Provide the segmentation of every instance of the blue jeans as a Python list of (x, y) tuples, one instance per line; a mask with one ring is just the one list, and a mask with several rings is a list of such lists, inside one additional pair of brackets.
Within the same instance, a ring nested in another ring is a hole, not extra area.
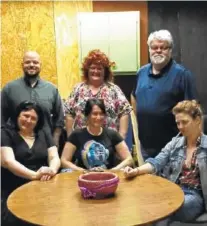
[(163, 220), (156, 222), (158, 223), (152, 224), (155, 226), (169, 226), (173, 221), (188, 222), (195, 220), (195, 219), (203, 213), (205, 212), (204, 199), (203, 201), (202, 193), (193, 189), (190, 189), (186, 187), (183, 187), (181, 186), (185, 196), (183, 205), (173, 214), (169, 217)]

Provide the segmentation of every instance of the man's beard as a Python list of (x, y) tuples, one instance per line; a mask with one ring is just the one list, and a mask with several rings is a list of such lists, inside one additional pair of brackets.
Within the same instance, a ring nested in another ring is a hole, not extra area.
[(24, 72), (25, 79), (31, 84), (37, 80), (39, 76), (39, 72), (35, 74), (31, 74), (33, 75), (26, 73), (28, 72)]
[(155, 55), (157, 56), (152, 56), (152, 61), (153, 63), (158, 65), (161, 64), (165, 63), (167, 60), (168, 59), (164, 56), (160, 55)]

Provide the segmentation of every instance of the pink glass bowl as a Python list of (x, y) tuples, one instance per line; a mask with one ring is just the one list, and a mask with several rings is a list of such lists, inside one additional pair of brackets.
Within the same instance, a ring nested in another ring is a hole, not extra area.
[(90, 173), (83, 174), (79, 176), (78, 181), (78, 185), (81, 191), (83, 198), (92, 198), (97, 199), (106, 198), (111, 196), (114, 195), (115, 192), (118, 186), (119, 181), (119, 177), (115, 174), (110, 172), (88, 172)]

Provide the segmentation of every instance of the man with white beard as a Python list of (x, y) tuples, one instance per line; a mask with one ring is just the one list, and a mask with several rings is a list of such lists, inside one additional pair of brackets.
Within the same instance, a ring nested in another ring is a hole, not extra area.
[(176, 63), (172, 58), (173, 39), (172, 36), (168, 30), (160, 30), (154, 32), (149, 35), (147, 43), (149, 47), (150, 63), (140, 68), (137, 73), (137, 82), (135, 87), (132, 92), (131, 98), (131, 102), (136, 115), (137, 115), (139, 136), (143, 158), (146, 159), (149, 157), (155, 157), (161, 150), (178, 132), (174, 117), (171, 112), (172, 108), (179, 102), (183, 100), (190, 100), (196, 98), (196, 93), (195, 82), (191, 72), (183, 66)]

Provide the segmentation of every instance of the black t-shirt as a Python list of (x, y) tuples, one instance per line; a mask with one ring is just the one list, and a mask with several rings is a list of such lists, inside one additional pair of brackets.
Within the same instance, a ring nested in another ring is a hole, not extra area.
[(87, 168), (87, 169), (99, 166), (105, 168), (109, 169), (113, 167), (114, 155), (116, 151), (115, 148), (116, 145), (123, 141), (123, 139), (119, 134), (119, 133), (111, 129), (104, 128), (102, 133), (100, 135), (96, 136), (92, 135), (88, 132), (86, 128), (82, 128), (84, 129), (78, 129), (72, 132), (70, 136), (68, 137), (67, 141), (73, 144), (76, 148), (75, 154), (75, 158), (78, 162), (77, 165), (83, 168)]
[[(20, 136), (18, 132), (12, 129), (2, 129), (1, 132), (1, 147), (10, 147), (13, 149), (14, 155), (16, 160), (28, 168), (32, 170), (36, 171), (42, 166), (47, 166), (48, 164), (48, 148), (55, 146), (54, 142), (50, 133), (46, 133), (44, 130), (40, 131), (36, 134), (34, 143), (32, 147), (30, 148), (23, 138)], [(20, 177), (16, 176), (8, 170), (2, 167), (1, 166), (2, 183), (2, 188), (13, 189), (29, 181)]]

